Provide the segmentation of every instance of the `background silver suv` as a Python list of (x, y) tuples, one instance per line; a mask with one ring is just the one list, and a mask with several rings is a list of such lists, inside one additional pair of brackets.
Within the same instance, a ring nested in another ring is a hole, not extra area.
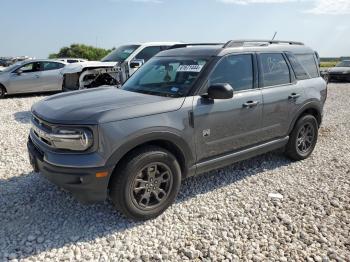
[(143, 66), (119, 89), (108, 87), (55, 95), (34, 105), (32, 109), (33, 123), (28, 144), (30, 159), (34, 169), (56, 184), (71, 191), (79, 200), (86, 202), (104, 201), (108, 194), (116, 207), (129, 217), (136, 219), (147, 219), (159, 215), (174, 201), (179, 190), (181, 179), (217, 168), (279, 148), (284, 148), (287, 155), (294, 160), (306, 159), (313, 151), (316, 144), (327, 94), (326, 83), (320, 76), (317, 59), (313, 50), (300, 43), (272, 41), (231, 41), (223, 45), (187, 47), (167, 50), (158, 54)]

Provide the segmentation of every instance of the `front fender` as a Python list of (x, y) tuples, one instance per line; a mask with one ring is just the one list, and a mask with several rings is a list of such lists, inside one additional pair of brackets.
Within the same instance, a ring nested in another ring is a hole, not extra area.
[(180, 135), (177, 130), (162, 130), (150, 129), (146, 129), (139, 132), (128, 137), (128, 139), (119, 147), (112, 154), (107, 161), (106, 166), (115, 165), (129, 152), (135, 148), (141, 145), (155, 141), (161, 141), (170, 143), (180, 150), (184, 158), (186, 171), (194, 166), (194, 153), (191, 149), (188, 143)]

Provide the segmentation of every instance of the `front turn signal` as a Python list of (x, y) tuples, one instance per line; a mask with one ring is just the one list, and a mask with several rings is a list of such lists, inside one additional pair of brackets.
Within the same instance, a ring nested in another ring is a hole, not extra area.
[(100, 172), (96, 173), (96, 178), (103, 178), (108, 176), (108, 172)]

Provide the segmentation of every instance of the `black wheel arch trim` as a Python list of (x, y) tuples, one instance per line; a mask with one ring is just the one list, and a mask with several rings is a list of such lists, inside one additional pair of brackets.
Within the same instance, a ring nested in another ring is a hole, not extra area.
[[(183, 177), (186, 177), (192, 174), (194, 165), (195, 157), (194, 150), (192, 150), (186, 141), (180, 136), (173, 132), (167, 131), (154, 131), (144, 134), (140, 134), (130, 139), (116, 149), (106, 162), (106, 166), (113, 165), (117, 166), (121, 159), (127, 154), (137, 147), (159, 141), (167, 142), (174, 146), (181, 151), (184, 163), (184, 167), (182, 171), (184, 172)], [(180, 156), (175, 155), (176, 159)]]
[(322, 115), (323, 109), (319, 101), (314, 101), (314, 100), (306, 103), (301, 107), (295, 115), (289, 128), (289, 129), (288, 133), (292, 132), (293, 129), (298, 119), (303, 115), (305, 111), (310, 110), (316, 110), (318, 114), (320, 119), (317, 119), (318, 123), (320, 124), (322, 121)]

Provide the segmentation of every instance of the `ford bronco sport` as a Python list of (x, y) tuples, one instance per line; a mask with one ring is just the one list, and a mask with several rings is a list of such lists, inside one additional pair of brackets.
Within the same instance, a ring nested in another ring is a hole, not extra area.
[(327, 93), (325, 81), (321, 78), (314, 51), (300, 42), (258, 41), (230, 41), (224, 45), (185, 47), (167, 50), (159, 53), (138, 70), (121, 88), (105, 87), (54, 95), (32, 106), (32, 124), (28, 144), (30, 160), (34, 169), (59, 186), (72, 192), (77, 199), (91, 203), (104, 200), (109, 196), (117, 208), (127, 216), (136, 219), (149, 219), (157, 216), (173, 203), (179, 190), (182, 179), (214, 169), (276, 149), (284, 148), (287, 155), (294, 160), (303, 160), (310, 156), (315, 148)]

